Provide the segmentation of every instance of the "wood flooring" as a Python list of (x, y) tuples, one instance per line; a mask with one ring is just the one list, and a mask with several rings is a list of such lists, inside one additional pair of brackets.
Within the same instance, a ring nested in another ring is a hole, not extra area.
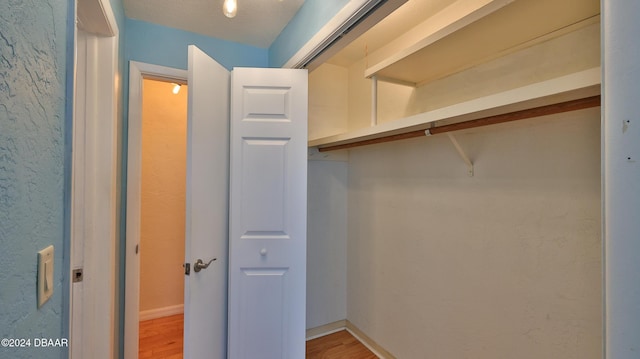
[(183, 337), (184, 325), (183, 314), (176, 315), (139, 322), (139, 359), (145, 359), (149, 358), (158, 359), (183, 359)]
[[(183, 359), (183, 314), (171, 316), (140, 322), (139, 331), (139, 359)], [(347, 331), (343, 330), (339, 332), (308, 341), (306, 345), (306, 359), (376, 359), (377, 357)]]
[(308, 341), (306, 345), (306, 359), (375, 359), (379, 358), (375, 355), (347, 331), (343, 330), (338, 332)]

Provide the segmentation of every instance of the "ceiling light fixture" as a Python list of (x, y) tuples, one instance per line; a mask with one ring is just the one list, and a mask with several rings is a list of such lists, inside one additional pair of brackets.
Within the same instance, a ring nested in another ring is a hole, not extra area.
[(237, 0), (224, 0), (223, 7), (223, 12), (225, 16), (229, 18), (233, 18), (236, 16), (237, 12)]
[(173, 94), (177, 95), (179, 92), (181, 88), (181, 85), (179, 84), (175, 84), (175, 83), (171, 85), (174, 85), (172, 91)]

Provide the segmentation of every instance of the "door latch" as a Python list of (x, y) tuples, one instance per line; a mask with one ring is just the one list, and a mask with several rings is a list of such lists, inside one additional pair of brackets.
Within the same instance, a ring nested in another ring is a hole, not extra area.
[(72, 281), (73, 283), (82, 282), (83, 278), (83, 268), (77, 268), (72, 271)]
[(186, 275), (190, 275), (190, 263), (184, 263), (183, 266), (185, 271), (184, 274)]

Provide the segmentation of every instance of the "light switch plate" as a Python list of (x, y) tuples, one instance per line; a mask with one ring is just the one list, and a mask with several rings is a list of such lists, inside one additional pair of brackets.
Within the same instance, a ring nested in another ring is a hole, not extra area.
[(37, 280), (38, 306), (39, 309), (52, 295), (54, 286), (54, 247), (52, 245), (38, 252), (38, 278)]

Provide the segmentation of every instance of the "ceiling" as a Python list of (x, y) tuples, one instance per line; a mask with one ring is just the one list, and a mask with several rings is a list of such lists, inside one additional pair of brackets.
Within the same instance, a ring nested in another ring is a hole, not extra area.
[(124, 0), (125, 13), (127, 17), (148, 22), (235, 42), (263, 48), (268, 48), (303, 4), (305, 0), (238, 0), (238, 15), (232, 19), (225, 17), (222, 12), (223, 0)]

